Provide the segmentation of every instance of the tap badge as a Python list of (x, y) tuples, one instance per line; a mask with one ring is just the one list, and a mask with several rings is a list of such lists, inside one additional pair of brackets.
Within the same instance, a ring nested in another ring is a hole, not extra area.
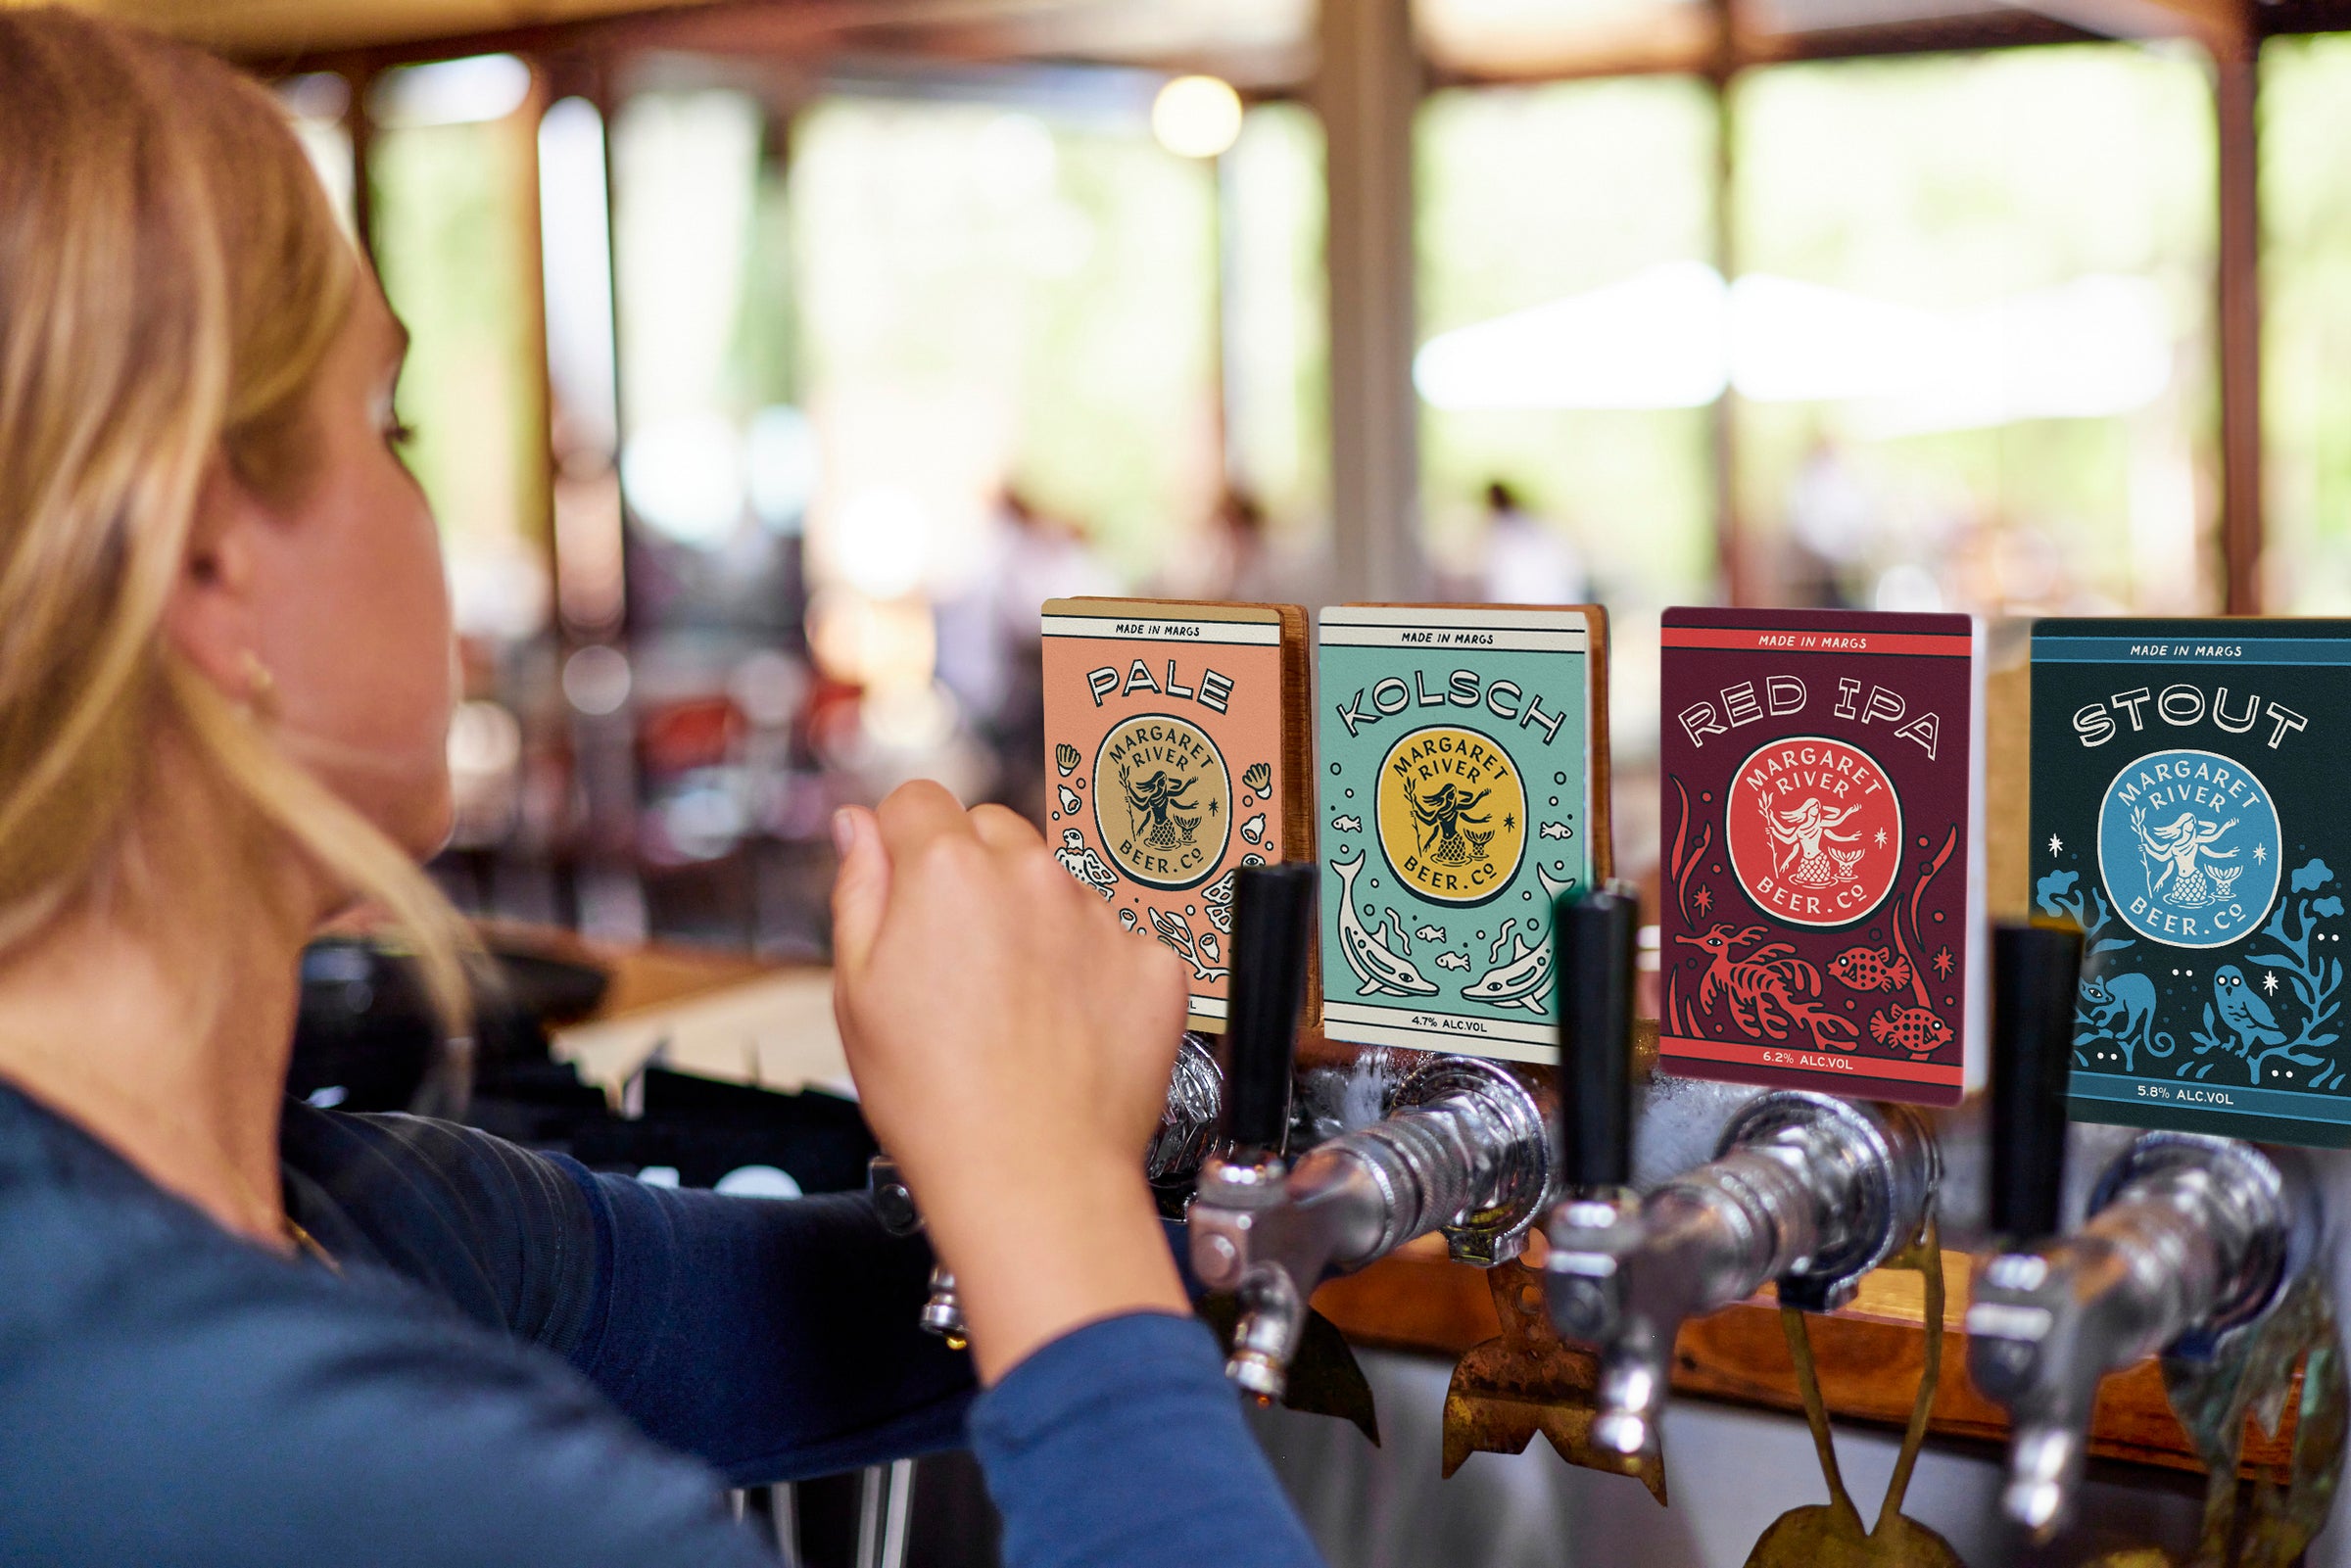
[(1859, 921), (1878, 908), (1893, 888), (1901, 867), (1902, 819), (1899, 798), (1888, 775), (1868, 753), (1847, 742), (1821, 736), (1798, 736), (1771, 742), (1753, 751), (1737, 771), (1725, 795), (1725, 834), (1738, 882), (1759, 909), (1776, 920), (1813, 927), (1841, 927)]
[(2173, 749), (2149, 753), (2124, 766), (2108, 785), (2100, 806), (2096, 832), (2100, 874), (2122, 919), (2140, 934), (2176, 947), (2214, 948), (2243, 937), (2267, 916), (2278, 891), (2284, 845), (2278, 811), (2268, 790), (2245, 765), (2208, 750)]
[(1117, 722), (1104, 736), (1096, 752), (1092, 806), (1100, 838), (1121, 871), (1145, 885), (1172, 891), (1200, 883), (1222, 860), (1231, 832), (1231, 777), (1221, 752), (1209, 735), (1189, 721), (1162, 714), (1140, 714)]
[(1378, 838), (1390, 867), (1421, 896), (1450, 906), (1471, 906), (1489, 901), (1513, 883), (1525, 846), (1526, 794), (1519, 772), (1498, 739), (1457, 726), (1437, 725), (1411, 732), (1398, 739), (1382, 760), (1375, 798)]

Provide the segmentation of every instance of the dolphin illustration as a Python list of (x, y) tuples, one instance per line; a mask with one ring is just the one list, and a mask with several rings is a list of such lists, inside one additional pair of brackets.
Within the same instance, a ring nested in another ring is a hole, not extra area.
[(1521, 933), (1512, 931), (1512, 952), (1509, 959), (1461, 991), (1465, 999), (1480, 1001), (1496, 1007), (1520, 1007), (1539, 1015), (1548, 1015), (1540, 1000), (1550, 993), (1552, 954), (1548, 942), (1529, 946)]
[(1364, 864), (1365, 854), (1360, 850), (1352, 860), (1333, 859), (1328, 864), (1343, 883), (1337, 913), (1340, 951), (1349, 967), (1363, 983), (1357, 995), (1385, 994), (1406, 996), (1437, 994), (1438, 987), (1424, 977), (1413, 963), (1399, 956), (1375, 939), (1360, 921), (1354, 898), (1355, 881)]

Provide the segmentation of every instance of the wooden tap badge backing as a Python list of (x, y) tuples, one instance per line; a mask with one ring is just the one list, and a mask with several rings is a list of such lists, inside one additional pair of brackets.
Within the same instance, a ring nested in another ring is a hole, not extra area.
[(1547, 1064), (1556, 1061), (1557, 1012), (1550, 925), (1554, 898), (1609, 872), (1606, 781), (1606, 618), (1602, 608), (1351, 605), (1322, 611), (1318, 659), (1324, 1033), (1333, 1039)]
[(1190, 969), (1189, 1027), (1221, 1032), (1226, 1013), (1235, 870), (1311, 854), (1312, 832), (1305, 736), (1306, 617), (1297, 606), (1074, 597), (1043, 604), (1043, 693), (1048, 775), (1048, 839), (1064, 867), (1113, 905), (1127, 929), (1168, 945)]
[(2351, 755), (2351, 621), (2065, 620), (2037, 623), (2032, 652), (2031, 888), (2036, 913), (2078, 921), (2087, 937), (2075, 1032), (2070, 1110), (2075, 1118), (2336, 1148), (2351, 1146), (2351, 1053), (2344, 1041), (2345, 870), (2351, 868), (2351, 828), (2339, 793)]
[(1684, 1075), (1937, 1106), (1957, 1105), (1980, 1071), (1984, 974), (1975, 949), (1982, 906), (1979, 719), (1982, 667), (1972, 621), (1964, 615), (1672, 608), (1663, 614), (1661, 640), (1660, 1066)]

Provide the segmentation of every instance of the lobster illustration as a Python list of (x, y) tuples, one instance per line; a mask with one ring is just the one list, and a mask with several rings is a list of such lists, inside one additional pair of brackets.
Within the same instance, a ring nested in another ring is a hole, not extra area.
[(1700, 982), (1698, 1004), (1711, 1014), (1718, 998), (1726, 998), (1731, 1022), (1748, 1036), (1785, 1039), (1792, 1025), (1801, 1025), (1821, 1050), (1847, 1051), (1857, 1042), (1858, 1027), (1814, 1000), (1822, 990), (1818, 968), (1796, 956), (1792, 943), (1772, 942), (1741, 957), (1741, 952), (1766, 934), (1768, 927), (1757, 925), (1735, 930), (1729, 923), (1718, 923), (1703, 936), (1676, 935), (1676, 942), (1697, 947), (1711, 955), (1711, 962)]

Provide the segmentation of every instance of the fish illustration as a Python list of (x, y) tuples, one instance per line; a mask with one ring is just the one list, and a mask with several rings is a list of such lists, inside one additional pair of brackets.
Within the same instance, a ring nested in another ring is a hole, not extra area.
[(1363, 825), (1360, 817), (1353, 815), (1343, 815), (1333, 819), (1332, 828), (1334, 832), (1356, 832), (1362, 831)]
[(1080, 798), (1068, 785), (1057, 785), (1058, 801), (1061, 811), (1066, 815), (1075, 815), (1080, 811), (1081, 804)]
[(1357, 995), (1385, 994), (1401, 996), (1433, 995), (1439, 990), (1407, 959), (1400, 957), (1376, 940), (1361, 922), (1354, 899), (1354, 883), (1364, 865), (1364, 854), (1360, 850), (1352, 860), (1333, 859), (1327, 864), (1342, 881), (1337, 910), (1339, 944), (1342, 957), (1363, 983)]
[(1870, 1034), (1881, 1045), (1893, 1045), (1922, 1057), (1954, 1038), (1951, 1028), (1934, 1013), (1923, 1007), (1895, 1006), (1874, 1014), (1869, 1021)]
[(1413, 933), (1416, 939), (1433, 942), (1443, 942), (1447, 937), (1443, 929), (1432, 925), (1426, 925)]
[(1551, 991), (1552, 949), (1549, 943), (1527, 944), (1522, 932), (1511, 931), (1511, 955), (1460, 993), (1466, 999), (1484, 1002), (1495, 1007), (1518, 1007), (1539, 1015), (1548, 1015), (1541, 1002)]
[(1578, 879), (1572, 877), (1562, 879), (1553, 878), (1538, 862), (1537, 875), (1547, 900), (1555, 901), (1563, 893), (1576, 886)]
[(1081, 883), (1101, 893), (1106, 901), (1113, 900), (1119, 877), (1084, 840), (1079, 829), (1065, 829), (1062, 834), (1063, 847), (1054, 852), (1054, 858)]
[(1247, 841), (1253, 844), (1262, 842), (1266, 827), (1266, 814), (1261, 812), (1251, 818), (1240, 827), (1240, 832)]
[(1851, 988), (1860, 991), (1894, 991), (1908, 986), (1914, 976), (1907, 959), (1884, 947), (1855, 946), (1836, 956), (1827, 966), (1827, 974)]
[(1548, 839), (1566, 839), (1572, 836), (1571, 825), (1561, 822), (1545, 821), (1541, 826), (1539, 832), (1541, 837)]
[(1435, 962), (1440, 969), (1465, 972), (1471, 967), (1466, 954), (1448, 951), (1438, 955)]

